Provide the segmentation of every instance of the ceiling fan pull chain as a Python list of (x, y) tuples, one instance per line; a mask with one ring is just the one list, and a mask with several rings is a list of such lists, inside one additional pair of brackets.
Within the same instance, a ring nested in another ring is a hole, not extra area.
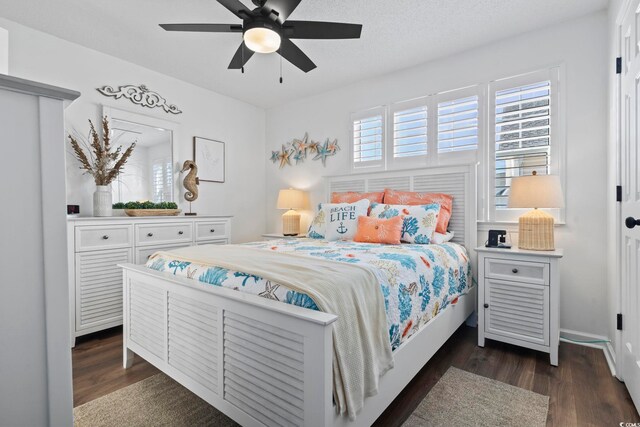
[(282, 70), (282, 56), (280, 56), (280, 77), (279, 81), (281, 85), (283, 83)]

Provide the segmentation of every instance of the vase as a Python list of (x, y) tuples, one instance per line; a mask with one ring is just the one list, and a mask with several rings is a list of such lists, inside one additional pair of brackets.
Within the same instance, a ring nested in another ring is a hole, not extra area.
[(107, 217), (112, 216), (112, 192), (110, 186), (106, 185), (97, 185), (96, 190), (93, 195), (93, 215), (97, 217)]

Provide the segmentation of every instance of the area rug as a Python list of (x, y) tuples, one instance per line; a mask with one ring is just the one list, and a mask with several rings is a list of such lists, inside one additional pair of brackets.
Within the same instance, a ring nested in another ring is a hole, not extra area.
[(545, 427), (546, 423), (549, 403), (549, 397), (494, 380), (467, 372), (451, 366), (403, 425), (404, 427), (425, 426), (512, 426)]
[(163, 426), (170, 427), (219, 426), (223, 427), (238, 426), (233, 421), (179, 384), (163, 374), (157, 374), (144, 380), (74, 408), (74, 427), (132, 427)]

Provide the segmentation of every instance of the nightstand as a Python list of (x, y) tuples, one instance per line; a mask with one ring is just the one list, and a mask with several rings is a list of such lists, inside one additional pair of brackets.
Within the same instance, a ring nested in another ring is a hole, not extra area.
[(264, 240), (281, 239), (291, 240), (295, 239), (304, 238), (306, 237), (306, 234), (301, 234), (294, 236), (286, 236), (282, 234), (278, 233), (264, 233), (266, 234), (262, 234), (262, 238), (263, 236)]
[(562, 250), (546, 251), (536, 251), (479, 247), (475, 249), (478, 255), (478, 345), (484, 347), (486, 338), (521, 346), (549, 353), (551, 365), (558, 366), (559, 326), (559, 291), (560, 285), (559, 262), (563, 255)]

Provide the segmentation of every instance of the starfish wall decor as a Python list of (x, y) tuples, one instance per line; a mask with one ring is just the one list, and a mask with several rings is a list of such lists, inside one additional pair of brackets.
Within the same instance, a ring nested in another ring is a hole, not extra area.
[(292, 166), (292, 160), (294, 160), (296, 165), (304, 162), (307, 158), (309, 153), (314, 156), (310, 160), (316, 161), (321, 160), (324, 167), (326, 167), (326, 158), (333, 156), (341, 149), (336, 138), (332, 140), (327, 138), (324, 143), (317, 142), (310, 139), (307, 132), (302, 139), (295, 139), (289, 143), (283, 144), (280, 151), (272, 151), (269, 159), (274, 163), (279, 163), (279, 167), (283, 168), (287, 165)]

